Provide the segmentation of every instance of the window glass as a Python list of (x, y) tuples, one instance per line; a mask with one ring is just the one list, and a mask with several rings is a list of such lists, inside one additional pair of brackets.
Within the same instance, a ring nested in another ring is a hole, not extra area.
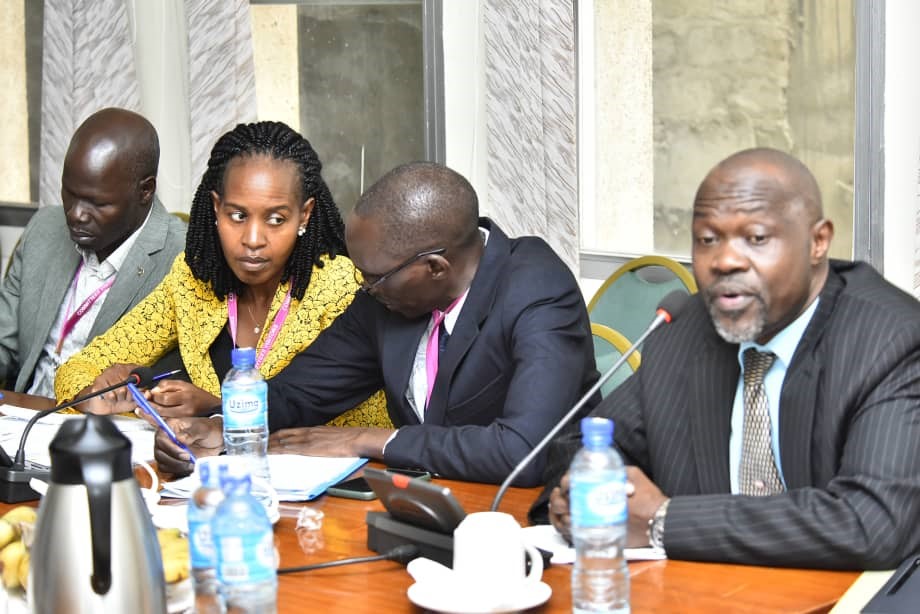
[(275, 119), (287, 122), (310, 140), (324, 164), (323, 174), (342, 213), (349, 211), (363, 190), (396, 164), (425, 158), (425, 130), (422, 1), (378, 1), (371, 3), (337, 2), (306, 2), (295, 4), (252, 4), (252, 17), (259, 119)]
[(738, 0), (733, 2), (658, 0), (649, 3), (632, 0), (593, 1), (595, 47), (593, 56), (595, 141), (594, 202), (582, 219), (583, 249), (624, 253), (658, 253), (687, 257), (690, 250), (690, 216), (695, 189), (709, 168), (732, 152), (759, 145), (785, 150), (802, 160), (814, 173), (823, 192), (826, 215), (836, 223), (833, 256), (849, 258), (852, 252), (853, 188), (855, 110), (855, 26), (853, 0), (835, 2)]

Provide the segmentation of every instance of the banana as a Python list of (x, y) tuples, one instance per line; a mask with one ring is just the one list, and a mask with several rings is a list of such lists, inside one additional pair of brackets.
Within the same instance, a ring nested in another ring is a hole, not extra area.
[(12, 509), (2, 516), (2, 519), (7, 521), (15, 526), (20, 522), (24, 522), (34, 524), (37, 519), (37, 511), (35, 508), (27, 506), (19, 506)]
[(159, 529), (156, 534), (159, 542), (164, 571), (164, 578), (167, 583), (178, 582), (190, 576), (190, 559), (188, 538), (182, 536), (178, 529)]
[(0, 574), (4, 586), (8, 589), (13, 589), (20, 586), (19, 577), (19, 567), (21, 560), (27, 551), (25, 545), (22, 541), (16, 540), (4, 547), (0, 552), (0, 566), (2, 566), (2, 570)]
[(19, 537), (17, 529), (18, 527), (4, 519), (0, 519), (0, 548), (4, 547)]
[(28, 582), (30, 562), (30, 554), (27, 550), (20, 560), (18, 571), (18, 580), (21, 587), (25, 590), (28, 586)]
[(188, 556), (184, 557), (177, 557), (169, 559), (164, 559), (164, 578), (166, 583), (170, 584), (184, 579), (190, 576), (190, 562)]

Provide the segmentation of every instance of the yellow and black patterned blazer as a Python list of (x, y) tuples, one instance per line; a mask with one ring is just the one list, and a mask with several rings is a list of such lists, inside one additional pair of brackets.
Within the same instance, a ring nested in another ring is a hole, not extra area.
[[(191, 383), (216, 396), (220, 397), (220, 384), (209, 354), (209, 348), (228, 321), (227, 300), (218, 300), (209, 285), (195, 278), (186, 263), (184, 252), (175, 258), (169, 273), (149, 295), (109, 329), (59, 367), (55, 381), (56, 396), (61, 402), (73, 398), (107, 368), (115, 364), (135, 364), (150, 366), (178, 345), (179, 350)], [(313, 267), (310, 283), (302, 300), (292, 300), (289, 314), (277, 339), (260, 368), (263, 377), (271, 378), (287, 366), (295, 355), (306, 348), (351, 302), (357, 289), (352, 262), (347, 257), (339, 256), (334, 259), (323, 257), (324, 267)], [(384, 395), (380, 391), (359, 406), (339, 416), (329, 423), (334, 425), (391, 427)], [(287, 291), (288, 284), (282, 284), (276, 292), (268, 316), (270, 321), (277, 312)], [(265, 327), (259, 342), (260, 348), (270, 327)]]

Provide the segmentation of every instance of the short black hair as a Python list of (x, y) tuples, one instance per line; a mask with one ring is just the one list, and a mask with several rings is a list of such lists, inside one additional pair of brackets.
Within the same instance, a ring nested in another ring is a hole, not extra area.
[(302, 192), (299, 196), (302, 203), (312, 197), (315, 202), (304, 235), (297, 238), (294, 249), (285, 266), (281, 282), (292, 280), (291, 295), (297, 299), (302, 299), (310, 281), (313, 266), (322, 267), (321, 256), (347, 255), (342, 217), (321, 174), (322, 164), (308, 140), (282, 122), (263, 121), (239, 125), (219, 138), (211, 152), (207, 168), (197, 189), (191, 207), (186, 242), (185, 259), (193, 275), (201, 281), (210, 283), (215, 295), (222, 300), (231, 292), (240, 295), (244, 285), (234, 274), (227, 263), (221, 248), (211, 196), (212, 191), (223, 195), (225, 175), (228, 164), (233, 159), (263, 155), (276, 160), (293, 162), (298, 170)]
[(423, 249), (445, 247), (468, 247), (478, 239), (478, 198), (472, 185), (461, 175), (448, 167), (433, 162), (419, 161), (401, 165), (388, 172), (370, 187), (360, 198), (352, 213), (363, 218), (375, 218), (384, 230), (381, 248), (391, 256), (398, 257)]

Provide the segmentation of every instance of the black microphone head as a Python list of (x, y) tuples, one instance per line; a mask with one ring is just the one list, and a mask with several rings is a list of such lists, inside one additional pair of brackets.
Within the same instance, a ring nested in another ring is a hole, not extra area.
[(660, 302), (655, 313), (665, 314), (665, 320), (669, 323), (679, 316), (689, 298), (689, 294), (683, 290), (674, 290), (665, 296)]
[(137, 388), (148, 388), (153, 384), (155, 375), (153, 371), (150, 367), (139, 367), (131, 371), (129, 378), (136, 380), (132, 382)]

